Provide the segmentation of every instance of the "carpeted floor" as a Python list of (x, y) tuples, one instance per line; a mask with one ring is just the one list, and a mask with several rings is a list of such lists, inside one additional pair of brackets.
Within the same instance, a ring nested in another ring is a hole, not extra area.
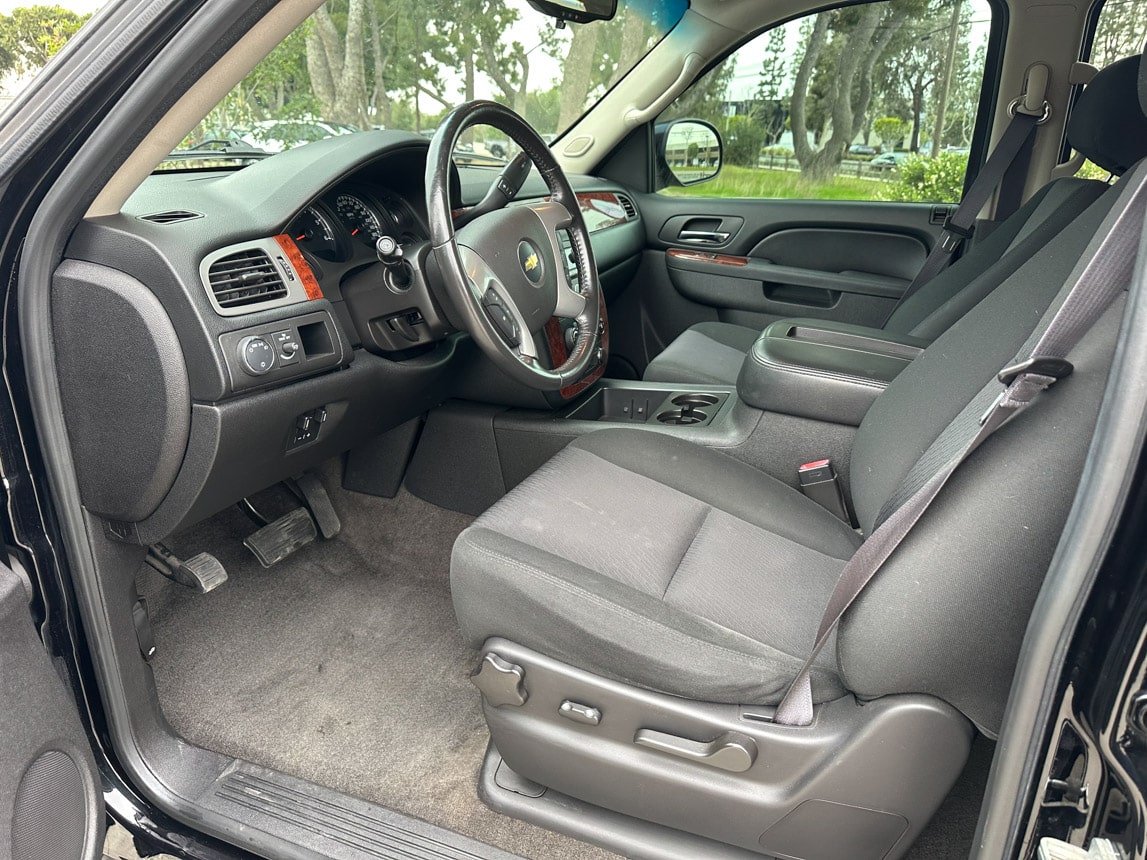
[[(175, 538), (172, 549), (185, 557), (207, 549), (229, 570), (230, 581), (210, 595), (196, 595), (147, 570), (140, 575), (140, 590), (147, 597), (159, 647), (153, 665), (163, 709), (175, 729), (194, 743), (305, 778), (421, 818), (535, 860), (604, 860), (615, 856), (593, 846), (500, 815), (486, 808), (476, 796), (477, 775), (488, 737), (468, 675), (476, 657), (458, 635), (449, 593), (448, 562), (454, 538), (472, 518), (432, 506), (403, 491), (393, 501), (344, 492), (333, 470), (323, 476), (344, 528), (335, 540), (310, 545), (268, 571), (241, 545), (255, 526), (235, 507)], [(967, 857), (992, 747), (980, 742), (964, 776), (909, 856), (914, 860)], [(280, 491), (256, 499), (263, 512), (276, 517), (296, 504)]]
[[(476, 795), (477, 773), (489, 739), (469, 677), (476, 656), (458, 635), (448, 588), (448, 560), (453, 540), (472, 518), (432, 506), (403, 491), (394, 501), (341, 491), (333, 473), (323, 475), (344, 528), (335, 540), (311, 544), (271, 569), (262, 568), (241, 542), (256, 526), (234, 507), (172, 540), (172, 549), (185, 557), (207, 549), (229, 570), (229, 581), (211, 594), (196, 595), (147, 570), (139, 578), (155, 626), (158, 652), (152, 663), (164, 712), (176, 730), (198, 745), (274, 768), (407, 813), (530, 858), (610, 858), (614, 854), (495, 813), (483, 805)], [(294, 506), (283, 494), (260, 496), (255, 502), (266, 514), (277, 516)]]

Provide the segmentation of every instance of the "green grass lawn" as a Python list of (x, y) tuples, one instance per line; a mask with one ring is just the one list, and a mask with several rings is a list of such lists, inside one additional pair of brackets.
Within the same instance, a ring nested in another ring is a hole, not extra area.
[(820, 199), (843, 200), (879, 200), (879, 191), (886, 186), (882, 180), (838, 176), (828, 183), (813, 185), (801, 182), (800, 174), (794, 171), (775, 170), (725, 165), (715, 179), (694, 186), (663, 189), (662, 193), (675, 196), (715, 197)]

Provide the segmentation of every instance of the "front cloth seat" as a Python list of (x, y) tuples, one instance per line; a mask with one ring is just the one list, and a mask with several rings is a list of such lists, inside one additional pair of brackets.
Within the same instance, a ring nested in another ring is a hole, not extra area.
[[(1077, 215), (1086, 209), (1105, 189), (1102, 181), (1073, 178), (1058, 179), (1041, 188), (1026, 204), (1001, 223), (986, 240), (976, 243), (966, 254), (894, 308), (881, 328), (889, 333), (933, 341), (1040, 249), (1053, 241)], [(1072, 110), (1067, 131), (1069, 145), (1106, 170), (1118, 176), (1147, 154), (1147, 122), (1137, 100), (1138, 55), (1115, 62), (1101, 71), (1085, 89)], [(651, 360), (642, 377), (647, 381), (735, 385), (744, 359), (761, 333), (761, 329), (719, 321), (708, 321), (692, 325)], [(794, 305), (792, 316), (800, 316), (808, 309)]]
[(1111, 206), (1114, 188), (1093, 204), (1060, 240), (1037, 255), (932, 344), (879, 397), (858, 429), (851, 457), (852, 499), (860, 525), (859, 534), (787, 485), (721, 453), (657, 430), (615, 429), (594, 432), (575, 441), (475, 521), (456, 541), (450, 574), (457, 617), (468, 642), (485, 653), (478, 681), (494, 745), (510, 768), (538, 784), (616, 812), (761, 853), (807, 858), (894, 858), (906, 850), (960, 773), (974, 730), (997, 733), (1025, 625), (1075, 493), (1110, 364), (1124, 301), (1118, 300), (1070, 355), (1076, 370), (991, 438), (967, 460), (842, 622), (834, 648), (824, 648), (811, 681), (818, 716), (808, 727), (775, 726), (768, 718), (812, 646), (819, 617), (841, 569), (929, 446), (998, 371), (1010, 363), (1057, 295)]

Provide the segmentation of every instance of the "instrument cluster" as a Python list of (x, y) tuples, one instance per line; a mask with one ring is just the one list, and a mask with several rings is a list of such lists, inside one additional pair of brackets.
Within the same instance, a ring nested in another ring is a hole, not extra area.
[(382, 188), (341, 187), (325, 195), (302, 210), (288, 226), (286, 231), (304, 251), (321, 260), (332, 262), (346, 262), (373, 250), (378, 239), (384, 236), (392, 236), (401, 246), (421, 241), (427, 236), (426, 225), (409, 202), (394, 192)]

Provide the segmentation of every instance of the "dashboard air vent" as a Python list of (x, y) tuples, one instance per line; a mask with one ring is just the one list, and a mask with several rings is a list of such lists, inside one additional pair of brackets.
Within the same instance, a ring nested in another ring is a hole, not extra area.
[(212, 263), (208, 272), (209, 285), (217, 303), (222, 308), (231, 308), (272, 301), (288, 295), (288, 289), (274, 263), (267, 253), (257, 248), (249, 248), (217, 259)]
[(634, 204), (630, 198), (624, 195), (618, 194), (616, 198), (625, 211), (628, 220), (635, 220), (638, 216), (636, 208)]
[(185, 210), (172, 210), (140, 216), (140, 219), (153, 222), (159, 224), (172, 224), (195, 219), (203, 217), (201, 213)]

